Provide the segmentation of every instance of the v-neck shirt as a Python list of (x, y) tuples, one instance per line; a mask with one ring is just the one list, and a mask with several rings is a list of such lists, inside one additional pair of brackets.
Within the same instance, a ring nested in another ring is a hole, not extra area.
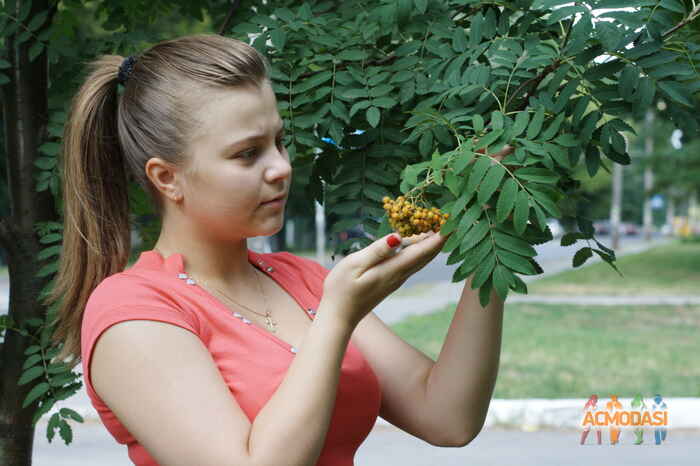
[[(87, 394), (106, 428), (118, 443), (127, 445), (129, 458), (138, 466), (153, 466), (158, 464), (120, 422), (95, 391), (90, 380), (89, 365), (94, 346), (104, 330), (119, 322), (131, 320), (153, 320), (177, 325), (197, 335), (209, 351), (236, 401), (252, 423), (282, 381), (297, 349), (272, 333), (231, 310), (185, 273), (183, 254), (175, 253), (165, 258), (153, 249), (141, 253), (133, 266), (106, 278), (93, 290), (86, 304), (81, 327), (81, 350), (83, 373)], [(359, 349), (349, 340), (342, 363), (335, 406), (324, 446), (316, 466), (352, 466), (355, 453), (375, 424), (381, 406), (381, 388), (377, 377)], [(323, 281), (329, 270), (315, 261), (288, 252), (258, 253), (248, 249), (248, 261), (270, 277), (299, 304), (309, 318), (313, 319), (322, 297)]]

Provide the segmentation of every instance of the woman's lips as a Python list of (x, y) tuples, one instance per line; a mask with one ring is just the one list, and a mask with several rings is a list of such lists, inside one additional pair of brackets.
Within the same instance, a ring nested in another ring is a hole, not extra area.
[(261, 203), (261, 207), (262, 206), (281, 207), (285, 205), (286, 199), (285, 197), (279, 198), (281, 199)]

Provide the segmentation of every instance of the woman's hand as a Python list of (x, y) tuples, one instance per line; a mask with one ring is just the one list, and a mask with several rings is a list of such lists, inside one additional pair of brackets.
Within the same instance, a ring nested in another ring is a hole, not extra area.
[[(334, 312), (338, 312), (341, 320), (354, 328), (367, 314), (390, 294), (397, 289), (413, 274), (424, 267), (439, 253), (448, 237), (431, 231), (403, 239), (396, 233), (384, 236), (361, 250), (351, 253), (334, 266), (325, 278), (323, 289), (323, 299), (332, 300)], [(392, 236), (401, 239), (401, 249), (397, 251), (398, 246), (394, 247), (390, 246), (387, 239)]]

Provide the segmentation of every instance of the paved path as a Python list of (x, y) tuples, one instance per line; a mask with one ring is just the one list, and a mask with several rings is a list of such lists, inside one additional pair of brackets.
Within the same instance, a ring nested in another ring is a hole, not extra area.
[[(618, 445), (610, 446), (607, 432), (603, 432), (603, 445), (594, 444), (595, 435), (590, 433), (585, 446), (579, 445), (580, 434), (578, 430), (539, 430), (530, 432), (487, 427), (467, 446), (460, 448), (441, 448), (432, 446), (400, 430), (376, 424), (368, 437), (358, 450), (355, 459), (356, 466), (424, 466), (428, 465), (445, 466), (463, 466), (467, 465), (490, 466), (520, 465), (525, 466), (588, 466), (592, 464), (648, 466), (670, 465), (677, 466), (695, 466), (700, 455), (700, 430), (670, 430), (664, 443), (660, 445), (654, 445), (653, 433), (645, 432), (643, 445), (632, 445), (633, 437), (631, 432), (623, 431)], [(57, 433), (51, 444), (46, 438), (46, 422), (39, 421), (35, 435), (33, 453), (33, 466), (127, 466), (132, 464), (128, 458), (125, 446), (116, 443), (101, 424), (91, 423), (74, 425), (74, 442), (66, 446)]]

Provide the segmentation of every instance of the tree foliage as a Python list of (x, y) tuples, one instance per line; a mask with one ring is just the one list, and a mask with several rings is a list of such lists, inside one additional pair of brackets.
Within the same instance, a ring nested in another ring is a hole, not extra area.
[[(624, 2), (609, 0), (570, 2), (553, 0), (500, 2), (456, 0), (426, 1), (383, 1), (369, 2), (275, 2), (241, 15), (232, 33), (238, 37), (255, 34), (253, 45), (270, 58), (281, 111), (288, 121), (290, 153), (302, 163), (314, 159), (309, 191), (321, 202), (323, 181), (329, 185), (325, 198), (331, 213), (360, 216), (365, 228), (377, 237), (389, 232), (388, 219), (379, 205), (383, 196), (403, 195), (425, 206), (436, 205), (451, 214), (443, 233), (452, 233), (442, 251), (450, 253), (448, 264), (461, 262), (452, 279), (457, 282), (474, 273), (473, 288), (479, 288), (482, 305), (487, 304), (492, 288), (505, 300), (509, 289), (526, 294), (527, 288), (517, 274), (541, 274), (532, 246), (553, 239), (545, 221), (549, 217), (575, 216), (579, 231), (564, 235), (562, 245), (587, 242), (573, 257), (573, 266), (579, 266), (595, 253), (615, 268), (615, 253), (595, 239), (591, 220), (576, 214), (582, 201), (579, 182), (572, 175), (577, 165), (584, 164), (589, 177), (613, 163), (630, 164), (625, 133), (636, 134), (623, 118), (640, 114), (660, 95), (668, 102), (668, 116), (689, 136), (699, 133), (695, 95), (700, 86), (696, 70), (700, 45), (673, 37), (699, 13), (695, 5), (677, 0)], [(516, 150), (500, 162), (478, 152), (479, 148), (492, 152), (510, 144)], [(325, 144), (319, 158), (314, 151), (321, 137), (329, 137), (339, 145)], [(333, 231), (341, 231), (357, 223), (355, 218), (338, 221)]]

